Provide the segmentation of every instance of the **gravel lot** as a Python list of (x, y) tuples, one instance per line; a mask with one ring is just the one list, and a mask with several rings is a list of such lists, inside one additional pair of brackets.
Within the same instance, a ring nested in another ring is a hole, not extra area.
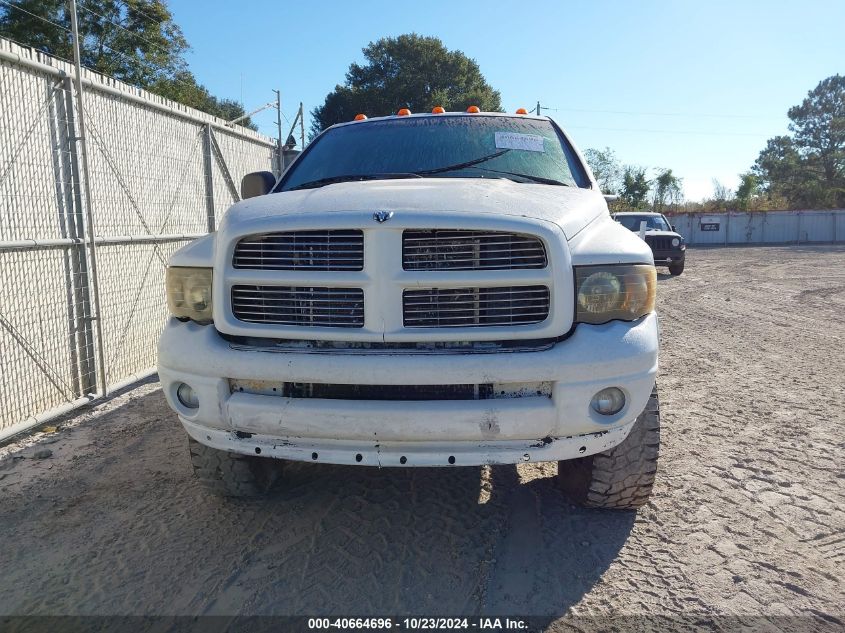
[[(841, 628), (845, 619), (845, 246), (691, 249), (682, 277), (659, 276), (659, 299), (662, 333), (660, 385), (664, 430), (659, 477), (652, 503), (635, 514), (592, 511), (574, 508), (554, 486), (554, 463), (483, 468), (385, 470), (306, 464), (289, 467), (286, 488), (262, 502), (225, 501), (207, 496), (191, 478), (185, 437), (154, 382), (140, 386), (93, 410), (64, 421), (59, 430), (0, 450), (0, 614), (509, 614), (536, 615), (552, 630), (578, 625), (580, 616), (651, 614), (674, 616), (738, 615), (752, 626), (764, 615), (778, 628), (801, 628), (805, 622)], [(35, 454), (47, 448), (53, 455), (38, 459)]]

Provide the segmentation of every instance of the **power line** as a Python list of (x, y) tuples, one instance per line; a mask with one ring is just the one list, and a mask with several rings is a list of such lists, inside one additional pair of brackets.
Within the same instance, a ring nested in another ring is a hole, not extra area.
[(566, 125), (565, 129), (578, 129), (603, 131), (626, 132), (660, 134), (704, 135), (713, 136), (740, 136), (755, 137), (766, 136), (767, 133), (743, 133), (721, 132), (682, 130), (637, 129), (639, 128), (616, 128)]
[[(71, 30), (66, 27), (40, 15), (28, 11), (20, 7), (5, 0), (0, 0), (0, 3), (9, 6), (46, 23), (50, 24), (71, 34)], [(130, 34), (145, 40), (152, 45), (167, 53), (168, 51), (143, 37), (113, 22), (112, 21), (80, 4), (82, 8), (114, 25)], [(129, 57), (125, 54), (112, 48), (106, 44), (102, 43), (103, 47), (127, 61), (134, 62), (138, 61)], [(155, 70), (171, 73), (171, 69), (145, 59), (145, 63), (153, 66)], [(50, 54), (64, 61), (71, 61), (53, 53)], [(106, 76), (116, 79), (105, 73), (95, 69), (90, 69)], [(18, 44), (30, 48), (35, 47), (12, 40)], [(186, 81), (173, 77), (173, 81), (181, 82)]]
[(104, 20), (110, 24), (122, 30), (127, 33), (144, 41), (165, 54), (170, 55), (171, 51), (137, 33), (134, 32), (106, 17), (100, 14), (79, 2), (79, 6), (90, 13)]
[[(690, 113), (668, 112), (644, 112), (596, 109), (588, 109), (560, 108), (561, 111), (569, 112), (592, 113), (617, 114), (630, 115), (655, 116), (693, 117), (722, 118), (739, 118), (746, 119), (773, 118), (781, 116), (779, 115), (746, 115), (731, 113)], [(544, 105), (542, 109), (547, 109)]]
[(4, 0), (0, 0), (3, 4), (13, 8), (35, 18), (59, 28), (69, 33), (72, 31), (68, 28), (51, 20), (30, 12), (17, 5), (11, 3)]
[[(162, 79), (178, 84), (194, 88), (201, 88), (198, 82), (180, 78), (173, 68), (152, 62), (145, 55), (143, 62), (151, 67), (154, 72), (160, 75)], [(129, 34), (139, 38), (168, 55), (172, 53), (160, 45), (132, 31), (82, 4), (78, 3), (80, 7), (103, 20)], [(50, 24), (68, 33), (72, 33), (71, 29), (40, 15), (31, 12), (6, 0), (0, 0), (0, 3), (22, 12), (45, 23)], [(113, 48), (105, 43), (101, 42), (102, 47), (131, 64), (136, 64), (139, 60)], [(118, 81), (125, 82), (101, 70), (84, 66), (89, 70)], [(8, 37), (4, 36), (18, 45), (27, 48), (39, 50), (34, 46), (20, 42)], [(54, 53), (48, 53), (52, 56), (69, 63), (74, 63)], [(143, 15), (154, 22), (149, 15), (137, 10)], [(124, 7), (129, 8), (122, 0), (118, 0)], [(282, 115), (289, 124), (287, 116), (282, 111)], [(155, 23), (159, 26), (164, 20)]]
[(120, 4), (124, 6), (128, 11), (134, 11), (138, 13), (152, 22), (157, 26), (169, 21), (170, 19), (158, 20), (154, 18), (137, 7), (131, 7), (123, 0), (115, 0)]

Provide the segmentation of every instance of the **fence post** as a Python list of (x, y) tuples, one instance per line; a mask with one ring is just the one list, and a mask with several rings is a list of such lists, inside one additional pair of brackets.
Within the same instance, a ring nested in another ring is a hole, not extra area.
[(92, 327), (92, 320), (87, 261), (85, 254), (84, 212), (82, 198), (79, 159), (76, 142), (79, 137), (74, 114), (73, 101), (73, 83), (71, 77), (65, 75), (63, 82), (65, 101), (64, 109), (67, 121), (67, 146), (72, 194), (72, 209), (67, 218), (68, 237), (78, 239), (78, 243), (69, 248), (73, 278), (72, 282), (75, 320), (76, 343), (81, 381), (82, 395), (96, 392), (96, 370), (93, 366), (94, 339)]
[(207, 219), (207, 230), (209, 233), (214, 232), (216, 227), (213, 182), (212, 169), (213, 171), (213, 162), (212, 129), (210, 123), (205, 125), (203, 137), (203, 145), (206, 205)]
[(92, 317), (96, 325), (97, 348), (99, 371), (100, 392), (102, 396), (107, 395), (107, 376), (105, 362), (104, 341), (97, 268), (94, 219), (87, 150), (87, 141), (84, 122), (84, 98), (77, 16), (76, 0), (70, 0), (70, 12), (73, 41), (78, 125), (78, 134), (75, 138), (76, 143), (80, 143), (81, 151), (81, 163), (86, 205), (86, 212), (84, 230), (84, 235), (89, 246), (90, 272), (89, 281), (94, 307), (94, 313)]

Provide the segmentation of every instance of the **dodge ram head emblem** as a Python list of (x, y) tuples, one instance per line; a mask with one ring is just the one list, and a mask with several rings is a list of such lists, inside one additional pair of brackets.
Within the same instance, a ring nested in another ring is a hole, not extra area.
[(393, 217), (394, 212), (390, 211), (378, 211), (373, 213), (373, 219), (379, 223), (383, 223)]

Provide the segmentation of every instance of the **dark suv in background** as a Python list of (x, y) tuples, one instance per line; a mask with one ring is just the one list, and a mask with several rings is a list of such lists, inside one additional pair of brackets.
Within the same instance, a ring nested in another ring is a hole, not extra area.
[(686, 243), (683, 237), (675, 231), (675, 227), (669, 223), (666, 217), (659, 213), (647, 212), (620, 212), (612, 215), (615, 220), (630, 230), (638, 233), (641, 229), (641, 224), (645, 221), (645, 230), (644, 239), (653, 252), (655, 266), (667, 266), (671, 275), (679, 275), (684, 271)]

